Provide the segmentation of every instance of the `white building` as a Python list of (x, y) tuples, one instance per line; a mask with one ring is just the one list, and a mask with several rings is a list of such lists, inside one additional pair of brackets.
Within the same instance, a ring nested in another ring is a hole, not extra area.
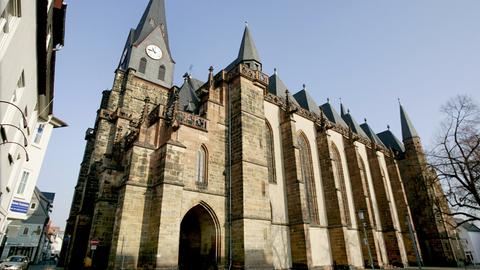
[[(474, 264), (480, 264), (480, 228), (474, 224), (469, 222), (466, 222), (459, 226), (457, 230), (458, 230), (459, 236), (463, 245), (463, 249), (465, 253), (465, 256), (467, 263)], [(461, 220), (457, 220), (457, 224), (461, 222)]]
[(6, 228), (12, 220), (25, 219), (36, 184), (46, 150), (53, 128), (67, 126), (63, 122), (53, 116), (53, 105), (55, 58), (56, 51), (63, 46), (64, 30), (64, 22), (66, 6), (61, 0), (0, 0), (0, 178), (0, 238), (2, 242)]
[(4, 244), (1, 248), (1, 259), (4, 259), (12, 255), (24, 255), (29, 257), (30, 261), (37, 263), (42, 260), (50, 258), (46, 251), (50, 249), (50, 240), (48, 235), (49, 215), (55, 195), (54, 193), (41, 192), (38, 188), (35, 188), (31, 203), (27, 213), (27, 220), (15, 220), (11, 222), (6, 233), (6, 240)]

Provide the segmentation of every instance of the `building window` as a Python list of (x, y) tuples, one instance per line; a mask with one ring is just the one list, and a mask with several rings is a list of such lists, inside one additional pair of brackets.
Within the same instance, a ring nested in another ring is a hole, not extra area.
[(13, 17), (21, 17), (21, 0), (9, 0), (5, 8), (0, 14), (0, 39), (4, 36), (2, 35), (10, 32), (10, 23)]
[(164, 81), (165, 79), (166, 69), (164, 65), (162, 65), (159, 67), (159, 71), (158, 78), (159, 80)]
[(28, 227), (25, 227), (23, 233), (23, 235), (28, 235), (29, 230)]
[(359, 168), (362, 186), (363, 186), (363, 192), (365, 197), (366, 195), (366, 200), (368, 201), (367, 205), (368, 209), (368, 213), (373, 213), (373, 211), (371, 208), (372, 203), (371, 198), (371, 196), (368, 182), (365, 164), (361, 156), (359, 155), (357, 155), (359, 163)]
[(147, 59), (143, 57), (140, 59), (139, 68), (139, 72), (143, 74), (145, 74), (147, 65)]
[(39, 124), (37, 130), (36, 129), (36, 134), (34, 139), (34, 143), (36, 144), (40, 144), (44, 131), (45, 127), (45, 124)]
[(11, 101), (14, 103), (16, 103), (19, 99), (23, 91), (24, 86), (25, 88), (25, 81), (24, 74), (23, 70), (20, 76), (20, 77), (17, 82), (17, 88), (14, 90)]
[(360, 174), (361, 179), (364, 191), (364, 193), (368, 200), (371, 201), (370, 191), (368, 183), (366, 171), (365, 164), (362, 158), (358, 155), (359, 166)]
[(308, 140), (302, 132), (298, 137), (297, 141), (299, 150), (300, 158), (302, 180), (304, 184), (306, 193), (307, 207), (311, 224), (319, 224), (318, 205), (317, 206), (315, 183), (314, 181), (313, 168), (310, 147)]
[(31, 205), (31, 209), (35, 209), (36, 205), (36, 203), (32, 203)]
[(197, 184), (199, 184), (205, 186), (207, 185), (207, 177), (208, 171), (207, 173), (208, 165), (208, 156), (206, 147), (202, 145), (198, 150), (197, 153), (196, 175), (196, 180)]
[(23, 171), (22, 173), (20, 182), (17, 190), (17, 194), (23, 195), (25, 191), (27, 184), (30, 173), (26, 171)]
[(273, 132), (271, 127), (269, 123), (266, 121), (266, 143), (267, 149), (266, 149), (268, 172), (268, 178), (270, 183), (276, 183), (275, 162), (274, 142), (273, 137)]
[(25, 80), (24, 71), (22, 71), (22, 72), (19, 79), (18, 78), (17, 84), (17, 88), (24, 88), (25, 86)]
[(344, 174), (341, 157), (339, 152), (336, 146), (332, 142), (330, 150), (330, 153), (332, 160), (333, 169), (336, 181), (338, 181), (340, 195), (341, 201), (340, 200), (341, 205), (340, 209), (344, 210), (343, 211), (343, 221), (347, 226), (351, 226), (351, 220), (348, 201), (346, 184), (345, 181)]

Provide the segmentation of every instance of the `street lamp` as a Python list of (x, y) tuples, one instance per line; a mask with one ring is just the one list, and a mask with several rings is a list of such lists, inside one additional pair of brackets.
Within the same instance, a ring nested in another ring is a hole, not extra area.
[(372, 270), (376, 269), (375, 268), (374, 265), (371, 251), (368, 240), (366, 228), (367, 224), (366, 217), (366, 210), (362, 209), (361, 208), (358, 212), (358, 215), (359, 219), (363, 226), (364, 238), (364, 242), (367, 247), (370, 263)]
[(27, 128), (28, 126), (28, 122), (26, 117), (24, 113), (18, 106), (11, 102), (0, 100), (0, 103), (2, 103), (10, 105), (14, 107), (19, 111), (22, 116), (23, 124), (24, 128)]

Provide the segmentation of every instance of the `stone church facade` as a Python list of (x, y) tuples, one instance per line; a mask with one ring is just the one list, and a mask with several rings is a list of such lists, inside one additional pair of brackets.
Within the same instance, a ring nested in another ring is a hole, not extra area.
[(415, 246), (423, 263), (448, 265), (455, 262), (459, 255), (455, 232), (445, 216), (435, 214), (434, 197), (442, 194), (440, 188), (427, 185), (426, 162), (419, 137), (402, 106), (401, 113), (403, 143), (389, 130), (376, 134), (367, 123), (359, 125), (343, 106), (339, 115), (329, 102), (318, 107), (305, 88), (292, 96), (276, 72), (270, 76), (263, 73), (261, 61), (248, 26), (245, 30), (238, 56), (229, 66), (216, 72), (210, 67), (206, 83), (185, 74), (182, 87), (173, 86), (174, 63), (169, 46), (164, 0), (151, 0), (137, 28), (131, 30), (111, 90), (104, 91), (94, 127), (86, 132), (86, 147), (67, 225), (60, 263), (71, 269), (80, 269), (85, 257), (93, 257), (93, 264), (99, 269), (251, 269), (325, 269), (384, 267), (415, 265), (417, 260)]

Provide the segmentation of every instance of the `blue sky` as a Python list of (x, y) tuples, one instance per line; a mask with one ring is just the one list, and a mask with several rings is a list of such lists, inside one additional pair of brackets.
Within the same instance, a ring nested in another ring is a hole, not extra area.
[[(197, 79), (206, 80), (210, 64), (218, 71), (236, 58), (244, 27), (244, 22), (248, 21), (266, 73), (271, 75), (276, 67), (280, 76), (293, 94), (301, 89), (303, 83), (320, 106), (328, 99), (338, 107), (340, 97), (360, 124), (365, 117), (377, 133), (386, 129), (387, 124), (401, 138), (398, 102), (397, 98), (401, 99), (425, 145), (431, 144), (441, 120), (438, 108), (450, 98), (460, 93), (468, 94), (480, 101), (480, 15), (480, 0), (345, 0), (341, 1), (333, 0), (262, 0), (223, 1), (217, 0), (167, 0), (167, 17), (171, 51), (176, 62), (176, 83), (181, 84), (181, 75), (189, 70)], [(56, 84), (54, 110), (56, 116), (68, 122), (69, 128), (55, 130), (51, 140), (38, 185), (44, 191), (56, 192), (53, 216), (54, 223), (63, 227), (68, 214), (83, 154), (85, 129), (93, 126), (102, 91), (111, 88), (115, 69), (117, 65), (130, 28), (136, 27), (148, 0), (85, 0), (77, 1), (69, 0), (68, 5), (65, 48), (57, 54)]]

